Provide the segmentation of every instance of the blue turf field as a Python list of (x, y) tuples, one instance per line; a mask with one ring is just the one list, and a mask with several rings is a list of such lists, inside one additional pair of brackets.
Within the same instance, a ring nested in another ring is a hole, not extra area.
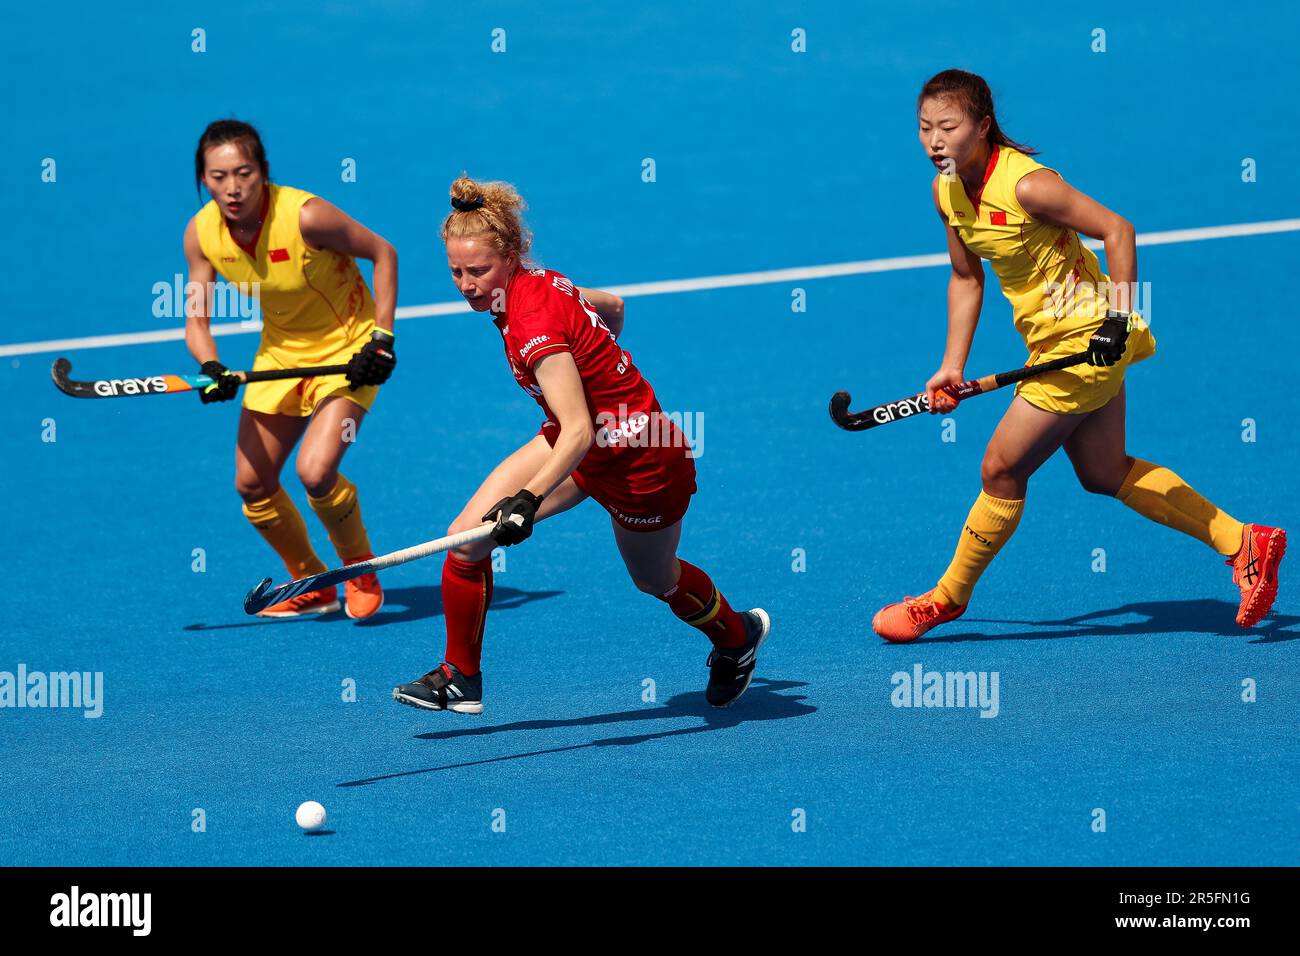
[[(488, 625), (484, 716), (427, 715), (393, 704), (388, 690), (437, 662), (444, 646), (436, 560), (387, 574), (388, 607), (371, 622), (254, 623), (239, 607), (245, 590), (280, 564), (244, 522), (231, 483), (236, 407), (203, 407), (191, 396), (75, 403), (48, 383), (55, 353), (89, 377), (192, 369), (179, 341), (0, 357), (8, 533), (0, 670), (103, 671), (106, 700), (99, 720), (68, 710), (0, 710), (0, 864), (188, 864), (1296, 864), (1300, 838), (1298, 605), (1287, 567), (1274, 616), (1250, 634), (1235, 628), (1230, 573), (1207, 548), (1078, 488), (1063, 457), (1035, 476), (1025, 518), (962, 620), (911, 646), (883, 646), (868, 627), (876, 607), (934, 584), (979, 485), (979, 457), (1009, 395), (963, 405), (952, 444), (932, 418), (852, 436), (831, 427), (825, 401), (840, 387), (872, 403), (913, 393), (938, 364), (944, 336), (945, 269), (921, 269), (628, 299), (625, 342), (669, 409), (705, 414), (705, 451), (681, 554), (707, 569), (736, 605), (765, 605), (776, 625), (749, 695), (721, 716), (703, 704), (705, 642), (626, 581), (602, 510), (588, 502), (509, 553)], [(9, 116), (0, 163), (12, 230), (7, 344), (159, 329), (151, 286), (184, 270), (180, 232), (194, 209), (192, 146), (207, 120), (231, 113), (260, 125), (276, 180), (320, 193), (397, 244), (404, 306), (452, 300), (434, 232), (456, 173), (514, 180), (529, 200), (540, 260), (592, 286), (942, 252), (912, 106), (921, 81), (948, 65), (986, 74), (1009, 134), (1039, 146), (1044, 161), (1147, 232), (1294, 218), (1295, 5), (1180, 4), (1164, 17), (1127, 3), (1025, 14), (1021, 3), (858, 9), (858, 5), (388, 4), (160, 6), (133, 19), (78, 4), (12, 10), (0, 51)], [(1130, 453), (1170, 466), (1237, 517), (1298, 529), (1294, 311), (1276, 291), (1293, 276), (1300, 238), (1294, 231), (1142, 248), (1159, 354), (1129, 375)], [(455, 315), (399, 323), (400, 365), (343, 468), (358, 485), (375, 547), (392, 550), (438, 534), (488, 469), (536, 429), (538, 412), (506, 374), (496, 334), (481, 317)], [(891, 675), (914, 667), (1000, 674), (999, 714), (891, 706)], [(1025, 357), (992, 279), (969, 372), (1014, 368)], [(293, 808), (310, 798), (329, 808), (331, 834), (308, 840), (293, 825)], [(220, 339), (227, 365), (251, 360), (255, 335)], [(807, 313), (790, 311), (793, 286), (807, 289)], [(793, 28), (807, 30), (808, 52), (790, 51)], [(1090, 52), (1095, 27), (1107, 30), (1107, 53)], [(344, 158), (357, 160), (357, 182), (339, 181)], [(506, 53), (489, 51), (495, 27), (506, 29)], [(191, 52), (193, 28), (206, 29), (207, 52)], [(40, 181), (44, 158), (57, 161), (57, 182)], [(1091, 832), (1094, 807), (1106, 810), (1106, 833)], [(193, 548), (206, 549), (206, 572), (191, 571)]]

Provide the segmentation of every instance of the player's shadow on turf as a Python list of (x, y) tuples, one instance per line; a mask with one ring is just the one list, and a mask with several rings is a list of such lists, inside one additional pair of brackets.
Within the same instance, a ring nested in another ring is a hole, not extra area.
[(395, 779), (598, 747), (625, 746), (719, 730), (749, 722), (784, 719), (812, 714), (817, 708), (806, 703), (804, 694), (787, 696), (777, 692), (807, 686), (805, 682), (755, 678), (746, 695), (731, 708), (719, 709), (709, 706), (702, 691), (676, 695), (660, 706), (573, 718), (528, 720), (483, 727), (468, 727), (415, 735), (417, 739), (439, 741), (525, 731), (541, 731), (666, 720), (679, 717), (703, 719), (703, 723), (654, 732), (601, 738), (587, 742), (387, 774), (336, 784), (340, 787), (357, 787)]
[[(413, 621), (441, 616), (443, 611), (440, 585), (385, 588), (384, 609), (366, 621), (354, 622), (342, 612), (296, 619), (270, 619), (250, 617), (243, 621), (220, 624), (193, 623), (184, 627), (184, 631), (209, 631), (253, 627), (270, 627), (302, 624), (306, 622), (329, 623), (342, 623), (363, 628)], [(494, 587), (492, 613), (515, 608), (534, 601), (552, 598), (565, 593), (557, 590), (526, 591), (508, 587)]]
[[(1032, 621), (962, 617), (962, 623), (1023, 624), (1054, 629), (998, 634), (958, 633), (948, 634), (938, 633), (922, 640), (927, 643), (956, 643), (969, 641), (1034, 640), (1088, 637), (1194, 633), (1249, 638), (1248, 643), (1258, 644), (1283, 642), (1300, 638), (1300, 630), (1293, 629), (1300, 617), (1275, 612), (1261, 624), (1250, 630), (1242, 629), (1235, 624), (1236, 604), (1214, 599), (1136, 602), (1116, 608), (1096, 611), (1057, 620)], [(1130, 615), (1145, 619), (1108, 624), (1104, 619)]]
[[(426, 585), (385, 590), (385, 606), (380, 612), (365, 621), (357, 622), (357, 627), (371, 627), (391, 623), (406, 622), (441, 616), (443, 612), (440, 585)], [(515, 588), (494, 586), (491, 608), (492, 613), (515, 608), (534, 601), (552, 598), (564, 594), (561, 590), (526, 591)], [(404, 609), (397, 611), (389, 612), (390, 601)]]

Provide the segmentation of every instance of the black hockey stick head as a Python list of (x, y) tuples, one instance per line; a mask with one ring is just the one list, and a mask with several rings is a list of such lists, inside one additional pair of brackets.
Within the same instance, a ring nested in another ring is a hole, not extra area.
[(244, 600), (244, 609), (247, 614), (253, 615), (269, 606), (271, 602), (266, 596), (271, 589), (272, 579), (267, 577), (249, 591)]
[(875, 424), (874, 420), (850, 413), (851, 394), (846, 391), (838, 391), (832, 397), (829, 404), (830, 416), (834, 423), (840, 428), (852, 431), (863, 430)]
[(90, 398), (97, 397), (94, 393), (90, 383), (74, 381), (70, 379), (71, 363), (66, 357), (58, 357), (51, 367), (51, 375), (55, 385), (61, 391), (73, 397), (84, 398)]

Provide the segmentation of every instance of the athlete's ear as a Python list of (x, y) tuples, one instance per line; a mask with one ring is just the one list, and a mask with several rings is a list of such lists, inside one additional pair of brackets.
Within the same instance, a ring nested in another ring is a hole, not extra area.
[(992, 122), (992, 116), (985, 116), (981, 121), (979, 128), (979, 138), (987, 141)]

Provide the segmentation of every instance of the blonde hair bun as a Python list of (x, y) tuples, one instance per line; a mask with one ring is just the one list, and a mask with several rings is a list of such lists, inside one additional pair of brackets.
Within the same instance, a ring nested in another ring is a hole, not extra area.
[(488, 237), (497, 251), (504, 255), (517, 254), (521, 260), (526, 258), (531, 246), (532, 234), (523, 221), (522, 214), (527, 205), (513, 184), (497, 181), (479, 182), (463, 174), (450, 185), (451, 211), (444, 220), (440, 232), (442, 240)]

